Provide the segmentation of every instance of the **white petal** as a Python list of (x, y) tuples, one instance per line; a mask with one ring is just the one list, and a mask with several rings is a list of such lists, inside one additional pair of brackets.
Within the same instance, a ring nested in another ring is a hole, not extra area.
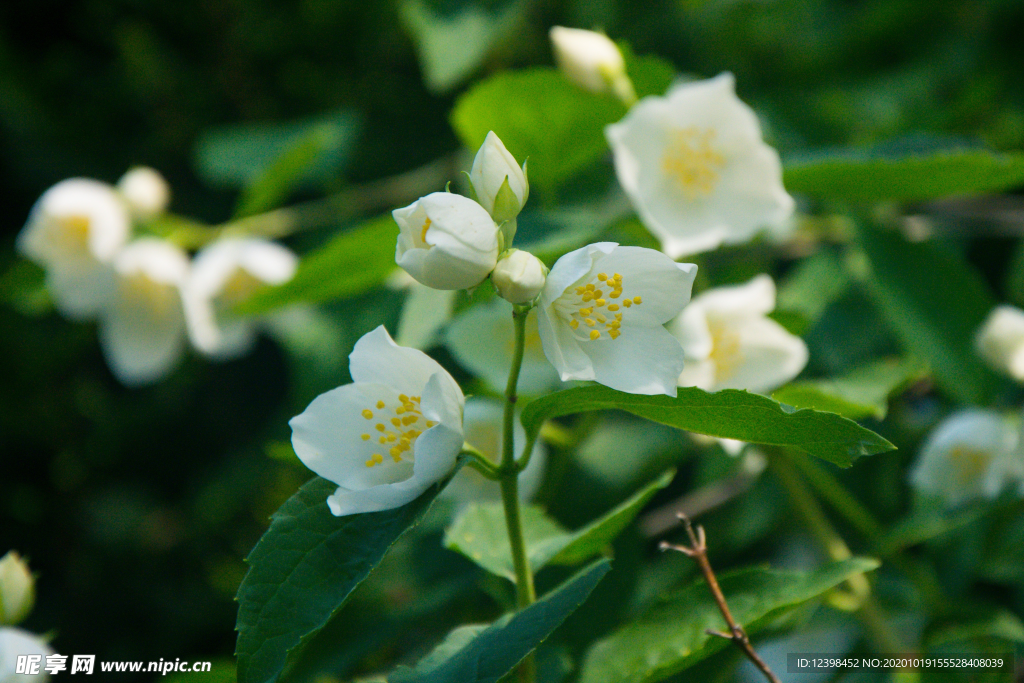
[(716, 382), (712, 390), (729, 388), (742, 389), (757, 393), (767, 393), (792, 379), (801, 372), (808, 360), (808, 350), (802, 339), (791, 334), (775, 321), (763, 317), (747, 319), (737, 326), (736, 333), (741, 355), (737, 365), (726, 374), (720, 365), (717, 369)]
[(581, 342), (576, 339), (568, 325), (555, 314), (550, 305), (537, 310), (538, 320), (538, 331), (545, 355), (558, 373), (562, 381), (579, 380), (594, 380), (596, 377), (591, 359), (581, 348)]
[(714, 349), (714, 339), (709, 327), (705, 311), (698, 298), (686, 305), (681, 314), (668, 324), (667, 328), (680, 342), (687, 360), (687, 366), (691, 361), (698, 361), (707, 359)]
[(410, 478), (404, 481), (392, 484), (384, 484), (360, 490), (350, 490), (340, 487), (326, 500), (329, 508), (335, 516), (373, 512), (397, 508), (411, 502), (422, 494), (433, 483), (417, 478)]
[[(514, 330), (511, 305), (497, 297), (486, 303), (474, 306), (460, 314), (449, 326), (445, 335), (445, 344), (457, 362), (485, 382), (496, 392), (502, 392), (506, 387), (514, 346)], [(527, 395), (539, 394), (556, 387), (560, 384), (559, 377), (545, 356), (541, 341), (538, 322), (544, 313), (537, 307), (526, 319), (526, 343), (519, 381), (519, 393)]]
[(694, 264), (676, 263), (660, 252), (644, 248), (618, 246), (609, 253), (596, 258), (593, 269), (611, 274), (618, 273), (623, 275), (623, 297), (641, 296), (643, 304), (635, 310), (630, 310), (630, 314), (643, 313), (661, 325), (677, 315), (690, 299), (692, 285), (698, 269)]
[(625, 328), (619, 337), (613, 340), (606, 337), (592, 341), (580, 342), (580, 348), (591, 360), (596, 381), (614, 389), (630, 393), (651, 395), (656, 394), (676, 395), (677, 379), (684, 366), (683, 353), (678, 341), (662, 327)]
[(446, 394), (462, 396), (461, 390), (443, 367), (420, 350), (397, 346), (383, 325), (364, 335), (356, 344), (350, 356), (350, 374), (354, 382), (375, 382), (395, 388), (398, 393), (420, 395), (433, 375), (438, 373)]
[(772, 278), (764, 273), (757, 276), (747, 283), (742, 285), (718, 287), (707, 291), (695, 297), (693, 303), (702, 307), (709, 317), (719, 318), (741, 316), (766, 315), (774, 310), (776, 302), (776, 290)]
[[(7, 683), (39, 683), (50, 678), (45, 670), (46, 657), (55, 653), (53, 649), (40, 637), (20, 629), (11, 627), (0, 627), (0, 682)], [(38, 674), (30, 675), (16, 673), (18, 655), (41, 655), (41, 659)]]
[(46, 273), (46, 283), (55, 307), (65, 316), (74, 320), (86, 320), (92, 318), (107, 305), (114, 292), (116, 285), (116, 275), (109, 265), (97, 262), (51, 264)]

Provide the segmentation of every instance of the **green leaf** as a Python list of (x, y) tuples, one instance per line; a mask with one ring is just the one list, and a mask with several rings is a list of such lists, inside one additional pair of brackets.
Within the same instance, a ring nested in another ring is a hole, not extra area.
[(477, 84), (458, 98), (452, 113), (452, 124), (464, 145), (474, 151), (483, 143), (488, 132), (493, 130), (516, 159), (529, 159), (531, 185), (539, 186), (547, 193), (603, 156), (608, 150), (603, 128), (622, 117), (626, 111), (623, 105), (611, 98), (585, 91), (572, 84), (557, 70), (550, 68), (532, 68), (525, 70), (500, 73)]
[(784, 183), (788, 191), (826, 199), (850, 202), (919, 201), (958, 195), (970, 195), (999, 192), (1024, 184), (1024, 153), (1001, 153), (978, 149), (947, 149), (910, 154), (893, 154), (862, 152), (823, 153), (818, 159), (787, 163), (784, 168)]
[(831, 251), (822, 250), (798, 263), (784, 278), (778, 287), (777, 309), (802, 314), (808, 321), (817, 321), (829, 305), (838, 300), (849, 288), (851, 280), (840, 258)]
[(773, 399), (798, 408), (808, 408), (836, 413), (855, 420), (870, 417), (881, 420), (887, 415), (889, 397), (925, 371), (924, 365), (914, 359), (888, 358), (857, 368), (841, 378), (793, 382), (774, 392)]
[(246, 559), (250, 568), (238, 591), (239, 610), (236, 626), (237, 632), (238, 680), (242, 683), (260, 683), (277, 680), (291, 651), (317, 633), (346, 602), (353, 591), (379, 563), (387, 551), (408, 528), (419, 521), (445, 482), (434, 486), (413, 502), (394, 510), (337, 517), (330, 513), (325, 500), (338, 488), (332, 482), (316, 477), (304, 485), (274, 514), (269, 528)]
[(30, 261), (18, 259), (0, 275), (0, 302), (8, 304), (24, 315), (32, 316), (44, 314), (52, 310), (52, 304), (45, 282), (46, 271), (36, 264)]
[(883, 316), (909, 353), (928, 362), (938, 384), (952, 397), (964, 403), (982, 403), (994, 390), (997, 378), (980, 359), (974, 349), (974, 335), (995, 303), (981, 276), (958, 256), (931, 242), (909, 243), (896, 233), (864, 228), (859, 235), (868, 261), (860, 277)]
[(637, 97), (642, 98), (650, 95), (663, 96), (677, 76), (676, 68), (667, 61), (655, 55), (636, 55), (625, 41), (620, 40), (616, 42), (623, 55), (628, 75), (633, 82)]
[(517, 612), (507, 614), (488, 626), (464, 626), (454, 630), (443, 643), (413, 668), (399, 667), (388, 678), (388, 683), (495, 683), (511, 670), (532, 651), (574, 611), (583, 603), (610, 568), (608, 560), (600, 560), (581, 571), (571, 579), (533, 604)]
[(212, 186), (236, 188), (248, 186), (259, 178), (288, 151), (293, 149), (314, 131), (324, 136), (325, 144), (315, 159), (304, 165), (304, 172), (299, 180), (304, 184), (319, 182), (336, 177), (350, 155), (361, 126), (357, 115), (348, 109), (307, 119), (283, 123), (246, 123), (216, 128), (206, 132), (198, 141), (194, 153), (196, 168), (203, 180)]
[[(536, 506), (522, 506), (522, 522), (528, 559), (534, 574), (549, 563), (564, 565), (578, 564), (598, 554), (622, 532), (655, 494), (671, 482), (675, 472), (669, 470), (629, 499), (598, 519), (574, 532), (568, 532)], [(444, 540), (445, 546), (464, 555), (489, 572), (515, 581), (515, 574), (502, 504), (496, 503), (475, 503), (466, 507), (446, 532)]]
[(512, 34), (516, 25), (522, 18), (526, 4), (520, 0), (509, 3), (495, 12), (486, 11), (477, 4), (469, 4), (450, 14), (442, 14), (435, 11), (432, 3), (421, 0), (405, 0), (399, 7), (399, 15), (404, 26), (414, 39), (426, 86), (434, 93), (447, 92), (473, 74), (503, 36)]
[(300, 184), (308, 170), (323, 156), (338, 146), (340, 133), (337, 126), (322, 123), (313, 126), (305, 133), (300, 135), (270, 163), (265, 166), (245, 187), (239, 199), (235, 214), (236, 218), (256, 214), (275, 208), (286, 201), (293, 190)]
[(371, 220), (340, 233), (321, 248), (303, 257), (295, 276), (289, 281), (279, 286), (262, 288), (236, 309), (243, 315), (261, 313), (287, 305), (301, 302), (318, 303), (358, 296), (380, 285), (395, 268), (395, 246), (399, 229), (389, 214)]
[[(705, 583), (701, 581), (666, 597), (636, 620), (596, 643), (586, 655), (579, 683), (647, 683), (664, 679), (691, 666), (731, 644), (728, 640), (708, 635), (704, 629), (726, 630), (723, 618)], [(870, 558), (856, 558), (830, 564), (809, 573), (763, 569), (748, 569), (719, 577), (720, 585), (735, 620), (751, 634), (802, 603), (821, 595), (853, 575), (876, 569), (880, 563)]]
[(856, 458), (896, 449), (887, 440), (841, 416), (807, 409), (794, 410), (762, 395), (729, 389), (711, 393), (692, 387), (680, 387), (676, 398), (663, 395), (650, 396), (623, 393), (601, 386), (587, 386), (560, 391), (530, 402), (523, 411), (521, 420), (529, 435), (535, 435), (544, 421), (553, 417), (596, 410), (619, 409), (649, 420), (697, 433), (749, 442), (794, 447), (843, 467), (851, 465)]

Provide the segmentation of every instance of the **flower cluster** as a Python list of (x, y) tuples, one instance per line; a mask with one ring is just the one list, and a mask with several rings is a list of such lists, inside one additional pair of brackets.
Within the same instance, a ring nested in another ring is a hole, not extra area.
[(49, 189), (38, 200), (17, 240), (18, 251), (45, 269), (47, 287), (56, 309), (73, 320), (98, 320), (101, 349), (114, 376), (125, 385), (136, 386), (154, 382), (169, 373), (184, 354), (187, 339), (204, 354), (222, 359), (246, 352), (254, 336), (251, 322), (232, 317), (231, 309), (263, 284), (279, 284), (291, 278), (298, 262), (293, 254), (279, 245), (258, 239), (224, 238), (203, 249), (193, 261), (181, 247), (155, 236), (132, 237), (136, 227), (146, 228), (165, 211), (171, 195), (166, 182), (155, 170), (142, 167), (128, 171), (116, 187), (92, 179), (67, 179)]

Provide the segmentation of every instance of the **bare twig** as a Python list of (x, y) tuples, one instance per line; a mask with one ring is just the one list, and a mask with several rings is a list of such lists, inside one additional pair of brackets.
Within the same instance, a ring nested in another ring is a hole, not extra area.
[(676, 514), (684, 525), (691, 542), (689, 547), (662, 542), (659, 547), (663, 550), (672, 549), (680, 552), (696, 560), (707, 583), (710, 591), (731, 632), (725, 633), (711, 629), (706, 630), (707, 634), (731, 640), (765, 676), (772, 683), (782, 683), (754, 650), (746, 633), (742, 626), (738, 624), (732, 616), (707, 556), (706, 536), (702, 526), (697, 526), (696, 534), (687, 516), (681, 512)]

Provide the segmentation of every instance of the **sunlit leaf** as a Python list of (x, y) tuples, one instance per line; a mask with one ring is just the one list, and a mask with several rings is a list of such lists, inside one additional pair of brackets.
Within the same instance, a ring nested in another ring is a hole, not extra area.
[[(731, 644), (728, 640), (708, 635), (704, 629), (727, 630), (722, 616), (706, 584), (701, 581), (666, 597), (638, 618), (595, 644), (585, 656), (580, 683), (649, 683), (664, 679), (691, 666)], [(805, 602), (821, 595), (853, 575), (873, 570), (880, 565), (875, 559), (855, 558), (827, 565), (810, 573), (761, 569), (742, 570), (719, 578), (721, 588), (735, 620), (751, 634), (770, 621)]]
[(610, 568), (608, 560), (601, 560), (591, 565), (560, 586), (531, 605), (517, 612), (505, 615), (490, 625), (473, 625), (460, 627), (451, 633), (445, 641), (413, 668), (400, 667), (388, 677), (388, 683), (495, 683), (511, 670), (583, 603)]
[(602, 386), (588, 386), (559, 391), (528, 403), (520, 418), (529, 433), (536, 433), (543, 421), (558, 416), (597, 410), (623, 410), (644, 418), (681, 429), (711, 436), (772, 445), (791, 446), (844, 467), (860, 457), (893, 450), (894, 446), (878, 435), (839, 415), (807, 409), (795, 410), (761, 395), (727, 389), (712, 394), (693, 387), (680, 387), (676, 398), (663, 395), (651, 396), (622, 393)]

